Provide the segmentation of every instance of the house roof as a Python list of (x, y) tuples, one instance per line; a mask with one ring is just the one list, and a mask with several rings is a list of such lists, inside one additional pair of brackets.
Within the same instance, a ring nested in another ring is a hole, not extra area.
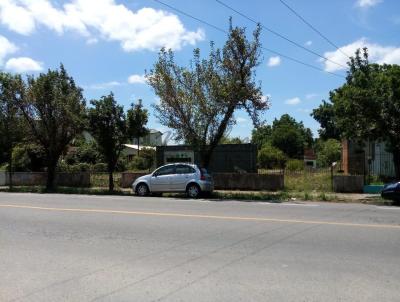
[(147, 146), (140, 146), (142, 145), (138, 146), (137, 144), (124, 144), (125, 147), (136, 150), (140, 149), (138, 150), (147, 149), (151, 149), (155, 150), (156, 149), (155, 147)]

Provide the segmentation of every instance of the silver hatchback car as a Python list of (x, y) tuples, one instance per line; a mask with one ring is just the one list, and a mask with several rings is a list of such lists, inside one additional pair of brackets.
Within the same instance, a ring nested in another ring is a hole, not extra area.
[(213, 179), (206, 169), (197, 167), (197, 165), (185, 163), (175, 163), (162, 166), (155, 170), (153, 173), (137, 178), (132, 185), (132, 188), (135, 193), (140, 196), (145, 196), (151, 193), (178, 192), (186, 192), (189, 197), (196, 198), (203, 192), (210, 193), (213, 191), (214, 186)]

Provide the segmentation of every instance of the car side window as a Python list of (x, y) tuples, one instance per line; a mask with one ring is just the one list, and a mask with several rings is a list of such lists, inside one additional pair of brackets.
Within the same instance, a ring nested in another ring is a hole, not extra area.
[(158, 176), (159, 176), (175, 174), (175, 169), (173, 165), (169, 165), (171, 166), (166, 166), (159, 169), (154, 173)]
[(196, 172), (195, 169), (187, 165), (177, 165), (176, 168), (176, 174), (192, 174)]

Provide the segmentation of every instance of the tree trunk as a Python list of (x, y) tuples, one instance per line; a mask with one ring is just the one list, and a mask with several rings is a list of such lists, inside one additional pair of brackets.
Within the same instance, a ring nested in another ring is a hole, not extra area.
[(47, 170), (47, 175), (46, 190), (49, 191), (53, 191), (55, 187), (54, 185), (55, 179), (56, 164), (55, 164), (52, 162), (48, 165)]
[(393, 153), (393, 158), (395, 170), (396, 179), (399, 180), (400, 180), (400, 150), (396, 149), (397, 150), (393, 150), (392, 155)]
[(113, 171), (109, 171), (109, 192), (113, 192), (114, 190), (114, 186), (113, 175)]
[(211, 161), (213, 150), (214, 152), (215, 147), (210, 146), (207, 148), (203, 148), (200, 150), (200, 154), (201, 166), (204, 168), (208, 169)]

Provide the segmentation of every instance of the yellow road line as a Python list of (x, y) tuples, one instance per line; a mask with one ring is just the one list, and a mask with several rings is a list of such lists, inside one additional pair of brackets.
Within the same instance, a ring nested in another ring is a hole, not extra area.
[(193, 218), (219, 219), (224, 220), (230, 220), (268, 222), (294, 223), (305, 224), (319, 224), (323, 225), (346, 226), (356, 227), (377, 228), (400, 229), (400, 225), (380, 224), (367, 224), (353, 223), (339, 222), (319, 221), (307, 220), (285, 219), (266, 218), (258, 217), (225, 216), (214, 215), (192, 214), (173, 213), (163, 212), (154, 212), (132, 211), (111, 210), (103, 209), (90, 209), (68, 208), (44, 207), (9, 204), (0, 204), (0, 207), (7, 208), (13, 208), (28, 209), (39, 210), (67, 212), (101, 213), (120, 214), (131, 215), (154, 216), (174, 217)]

